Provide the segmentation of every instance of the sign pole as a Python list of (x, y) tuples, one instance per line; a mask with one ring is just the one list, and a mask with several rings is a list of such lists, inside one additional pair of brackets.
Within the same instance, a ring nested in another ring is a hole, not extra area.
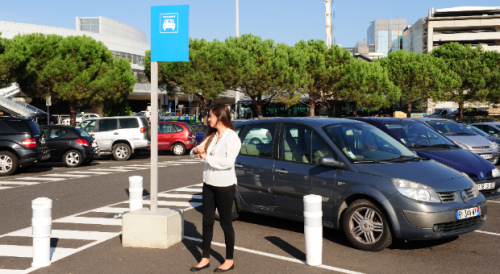
[(151, 171), (150, 204), (151, 212), (155, 213), (157, 212), (158, 178), (158, 62), (151, 62), (151, 128)]

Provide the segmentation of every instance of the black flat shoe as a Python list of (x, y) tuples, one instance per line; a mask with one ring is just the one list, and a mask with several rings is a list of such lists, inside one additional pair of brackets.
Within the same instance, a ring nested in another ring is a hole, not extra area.
[(225, 270), (218, 268), (217, 268), (213, 271), (216, 273), (220, 273), (229, 271), (234, 269), (234, 262), (233, 265), (229, 268)]
[(191, 267), (190, 271), (192, 272), (196, 272), (201, 270), (204, 269), (208, 268), (210, 267), (210, 263), (208, 263), (204, 266), (199, 268), (195, 267), (196, 266)]

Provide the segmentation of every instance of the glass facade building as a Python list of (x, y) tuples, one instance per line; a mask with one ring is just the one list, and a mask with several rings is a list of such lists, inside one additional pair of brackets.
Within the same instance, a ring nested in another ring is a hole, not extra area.
[(384, 19), (380, 20), (376, 20), (372, 21), (367, 31), (367, 39), (368, 44), (375, 44), (375, 52), (379, 52), (383, 53), (384, 58), (390, 52), (402, 49), (402, 40), (403, 32), (406, 27), (406, 19)]

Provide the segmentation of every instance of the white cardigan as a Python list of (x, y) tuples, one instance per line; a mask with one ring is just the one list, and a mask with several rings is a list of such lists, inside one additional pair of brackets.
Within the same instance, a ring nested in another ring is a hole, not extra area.
[[(225, 187), (237, 184), (237, 181), (235, 171), (235, 161), (241, 149), (241, 142), (237, 133), (230, 129), (225, 129), (219, 142), (217, 144), (218, 132), (216, 133), (209, 146), (206, 152), (207, 156), (203, 174), (203, 179), (206, 184), (218, 187)], [(191, 149), (190, 156), (193, 157), (197, 157)], [(206, 140), (200, 144), (205, 146)]]

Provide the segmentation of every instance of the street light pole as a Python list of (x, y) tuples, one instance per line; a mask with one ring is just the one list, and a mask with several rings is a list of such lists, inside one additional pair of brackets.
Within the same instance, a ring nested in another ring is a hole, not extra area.
[(239, 37), (239, 0), (236, 0), (236, 37)]

